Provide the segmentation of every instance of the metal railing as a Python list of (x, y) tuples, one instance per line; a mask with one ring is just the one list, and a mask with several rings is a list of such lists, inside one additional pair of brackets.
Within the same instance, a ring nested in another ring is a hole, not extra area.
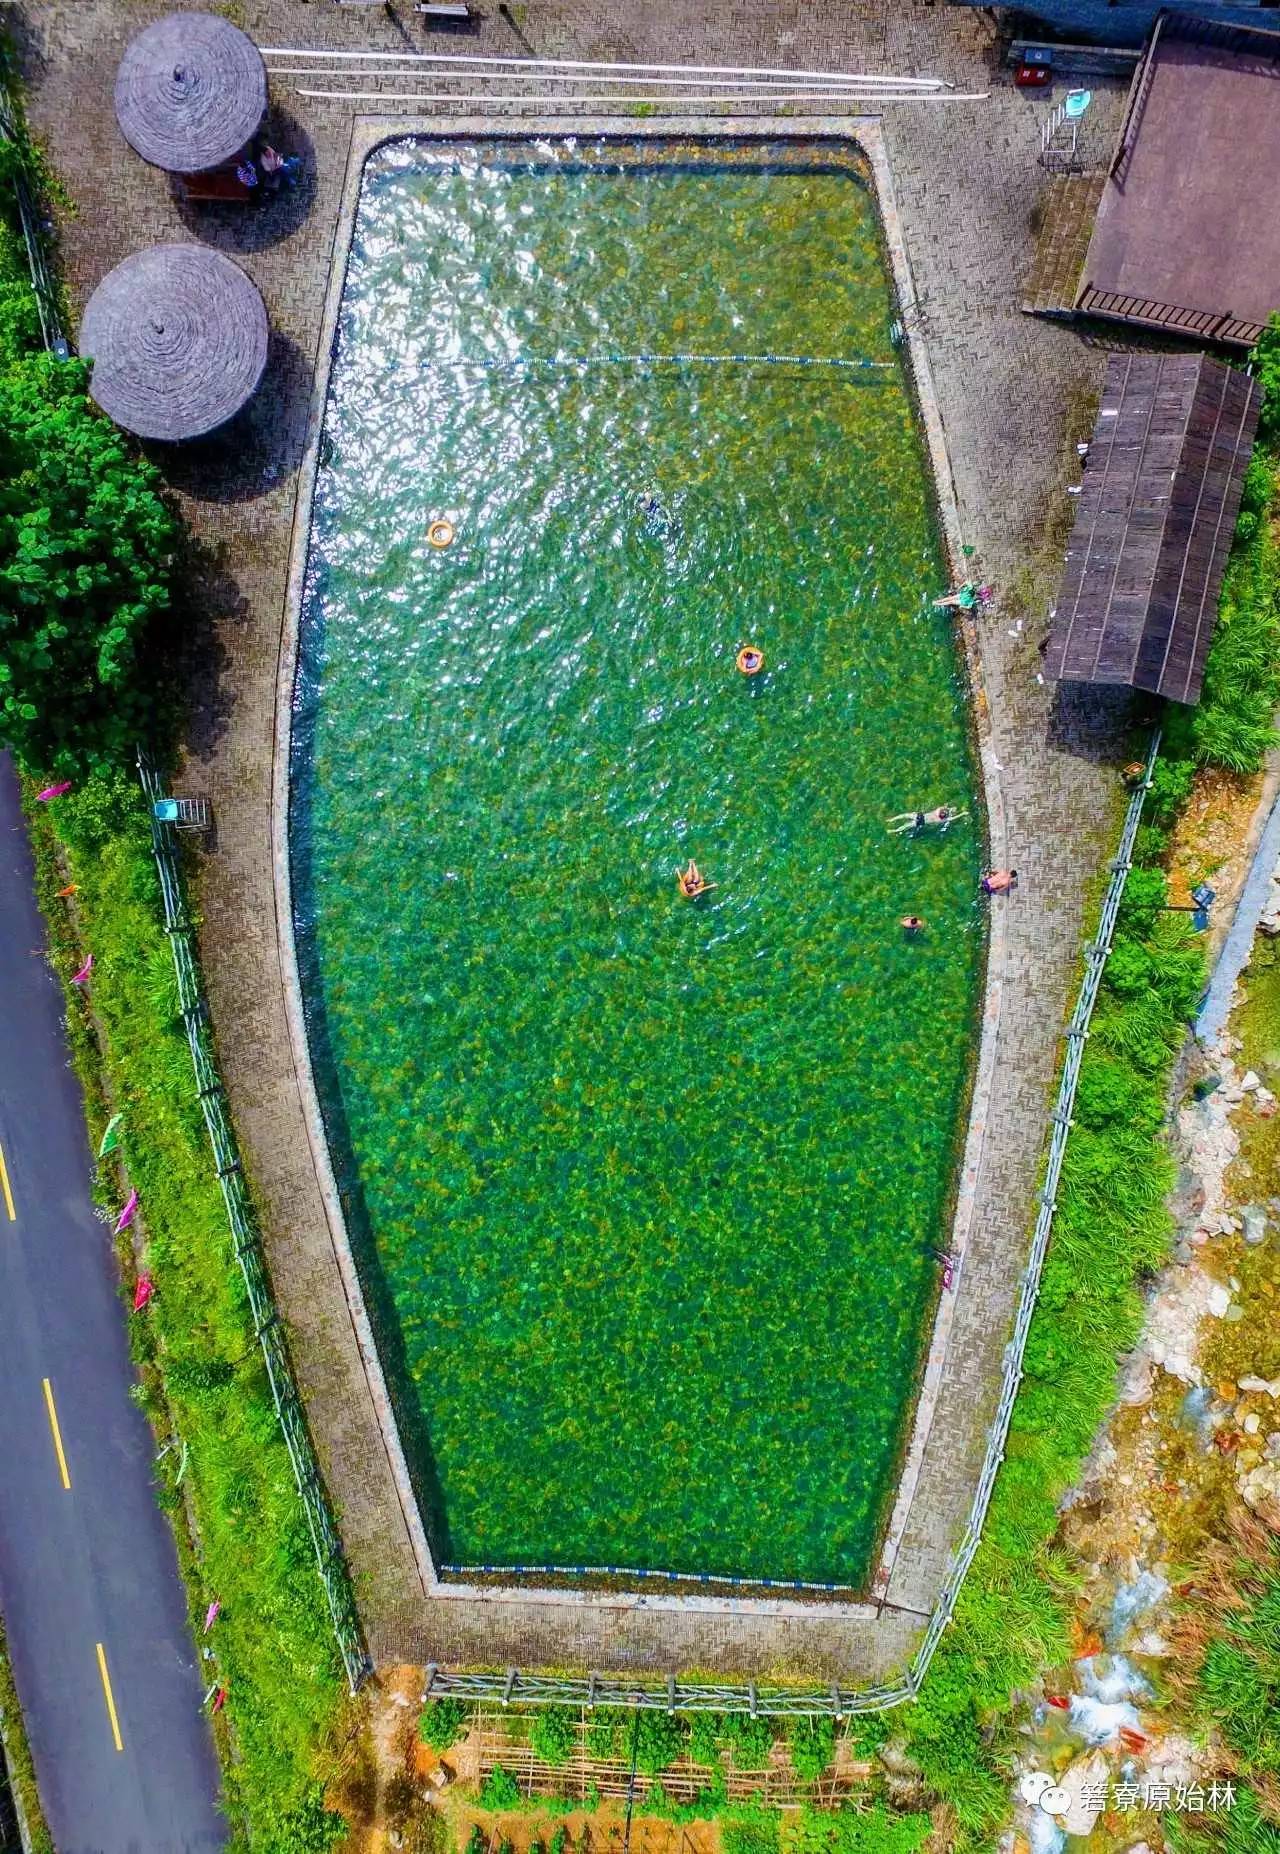
[(12, 149), (14, 156), (10, 178), (25, 246), (43, 342), (47, 349), (63, 358), (67, 356), (69, 348), (61, 327), (58, 290), (48, 262), (36, 207), (37, 192), (28, 164), (24, 140), (19, 131), (6, 80), (0, 74), (0, 139)]
[(165, 928), (173, 956), (181, 1014), (191, 1055), (197, 1094), (207, 1130), (237, 1260), (243, 1277), (255, 1332), (260, 1344), (273, 1400), (302, 1501), (343, 1664), (353, 1693), (373, 1669), (363, 1642), (341, 1545), (326, 1497), (287, 1352), (219, 1076), (192, 946), (192, 928), (185, 911), (171, 827), (156, 817), (154, 806), (165, 794), (156, 770), (140, 751), (137, 770), (151, 810), (152, 841), (163, 904)]
[(1131, 796), (1094, 939), (1086, 950), (1084, 976), (1073, 1013), (1065, 1033), (1067, 1048), (1051, 1123), (1048, 1159), (1030, 1251), (1022, 1274), (1012, 1333), (1004, 1354), (1001, 1390), (967, 1524), (926, 1629), (904, 1678), (898, 1684), (855, 1690), (836, 1686), (810, 1691), (681, 1683), (670, 1677), (662, 1687), (596, 1675), (574, 1678), (524, 1674), (514, 1668), (503, 1674), (453, 1672), (434, 1666), (428, 1669), (427, 1692), (430, 1696), (454, 1695), (509, 1704), (604, 1704), (686, 1711), (746, 1711), (755, 1716), (848, 1715), (889, 1709), (917, 1696), (955, 1606), (978, 1546), (1005, 1448), (1050, 1237), (1084, 1047), (1115, 928), (1160, 739), (1159, 729), (1152, 736), (1142, 779)]

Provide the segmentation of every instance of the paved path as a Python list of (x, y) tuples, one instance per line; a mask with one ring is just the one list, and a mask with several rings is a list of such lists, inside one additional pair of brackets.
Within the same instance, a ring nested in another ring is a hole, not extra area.
[[(646, 11), (629, 0), (533, 0), (517, 17), (539, 55), (931, 73), (991, 94), (987, 102), (886, 108), (883, 128), (963, 524), (988, 576), (1021, 605), (984, 625), (980, 648), (994, 746), (1003, 770), (1010, 861), (1023, 878), (1011, 905), (1000, 1038), (964, 1293), (924, 1473), (935, 1492), (905, 1541), (890, 1597), (903, 1607), (870, 1626), (785, 1622), (763, 1630), (744, 1616), (673, 1623), (644, 1608), (591, 1614), (564, 1604), (551, 1631), (545, 1606), (425, 1601), (361, 1367), (310, 1153), (283, 1009), (269, 827), (275, 694), (292, 522), (354, 106), (311, 102), (273, 83), (273, 139), (304, 157), (303, 187), (253, 216), (222, 208), (193, 213), (122, 144), (111, 111), (111, 75), (128, 37), (172, 0), (31, 0), (15, 10), (33, 120), (77, 204), (62, 251), (71, 298), (79, 308), (109, 266), (148, 242), (192, 237), (228, 250), (264, 290), (274, 330), (267, 378), (249, 413), (226, 441), (157, 456), (202, 546), (191, 579), (189, 784), (213, 796), (219, 839), (198, 880), (202, 954), (221, 1060), (301, 1386), (376, 1660), (696, 1668), (868, 1680), (893, 1668), (927, 1608), (967, 1507), (994, 1397), (1016, 1282), (1027, 1250), (1061, 1026), (1081, 944), (1085, 891), (1119, 825), (1117, 706), (1106, 698), (1058, 704), (1036, 676), (1055, 566), (1044, 543), (1047, 516), (1061, 510), (1074, 456), (1064, 428), (1097, 389), (1106, 355), (1070, 329), (1019, 314), (1042, 175), (1035, 160), (1045, 102), (1012, 89), (980, 12), (911, 0), (670, 0)], [(237, 15), (264, 44), (398, 50), (426, 38), (404, 4), (399, 28), (382, 9), (279, 0), (238, 0)], [(1123, 101), (1120, 87), (1099, 81), (1085, 133), (1105, 152)], [(491, 6), (475, 36), (435, 47), (511, 54), (511, 25)]]
[(82, 1097), (68, 1062), (60, 988), (48, 967), (15, 777), (7, 759), (0, 759), (0, 1260), (0, 1605), (45, 1809), (59, 1854), (193, 1854), (222, 1847), (227, 1836), (217, 1806), (218, 1775), (173, 1541), (152, 1490), (153, 1439), (128, 1394), (134, 1378), (109, 1231), (91, 1207)]

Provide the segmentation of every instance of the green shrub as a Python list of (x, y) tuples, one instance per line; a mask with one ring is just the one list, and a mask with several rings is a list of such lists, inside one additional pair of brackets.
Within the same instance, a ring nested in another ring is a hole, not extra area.
[(893, 1813), (883, 1801), (877, 1800), (867, 1809), (846, 1808), (827, 1812), (803, 1807), (792, 1816), (783, 1832), (783, 1854), (918, 1854), (932, 1829), (931, 1817), (922, 1813)]
[(1259, 424), (1259, 436), (1266, 443), (1280, 446), (1280, 313), (1273, 313), (1252, 354), (1254, 375), (1263, 389), (1263, 401)]
[(700, 1711), (689, 1715), (688, 1720), (689, 1730), (688, 1755), (693, 1762), (707, 1766), (717, 1766), (720, 1755), (719, 1732), (722, 1716), (709, 1712)]
[(746, 1713), (732, 1713), (720, 1716), (720, 1735), (722, 1742), (732, 1749), (734, 1763), (737, 1768), (746, 1770), (762, 1768), (768, 1761), (775, 1734), (773, 1722), (767, 1717), (752, 1717)]
[(439, 1700), (428, 1701), (421, 1710), (418, 1731), (422, 1742), (438, 1753), (445, 1753), (466, 1733), (470, 1720), (470, 1709), (461, 1699), (445, 1697)]
[(568, 1708), (557, 1706), (541, 1708), (535, 1715), (530, 1729), (530, 1744), (536, 1756), (549, 1765), (559, 1767), (568, 1762), (577, 1744), (577, 1714)]
[(722, 1829), (721, 1840), (724, 1854), (780, 1854), (780, 1816), (774, 1811), (759, 1810), (746, 1815), (726, 1821)]
[(814, 1781), (828, 1769), (834, 1759), (835, 1747), (835, 1724), (829, 1714), (795, 1720), (789, 1733), (791, 1761), (796, 1774), (801, 1780)]
[(1145, 803), (1144, 817), (1152, 823), (1167, 827), (1172, 825), (1190, 796), (1195, 774), (1195, 767), (1191, 759), (1161, 756), (1153, 769), (1150, 787)]
[(87, 398), (88, 366), (39, 354), (0, 371), (0, 737), (32, 774), (78, 775), (128, 758), (136, 740), (147, 736), (154, 724), (154, 685), (138, 658), (154, 622), (169, 607), (169, 564), (176, 537), (176, 524), (160, 498), (155, 468), (133, 456), (123, 437)]
[(489, 1838), (478, 1823), (473, 1823), (470, 1832), (466, 1846), (466, 1854), (486, 1854)]
[(487, 1776), (481, 1786), (479, 1799), (482, 1807), (495, 1812), (509, 1812), (521, 1807), (521, 1793), (517, 1780), (498, 1764)]
[[(675, 1762), (683, 1750), (685, 1734), (681, 1721), (675, 1716), (664, 1711), (645, 1709), (638, 1712), (633, 1726), (636, 1769), (648, 1775), (657, 1775)], [(628, 1739), (628, 1756), (631, 1751)]]

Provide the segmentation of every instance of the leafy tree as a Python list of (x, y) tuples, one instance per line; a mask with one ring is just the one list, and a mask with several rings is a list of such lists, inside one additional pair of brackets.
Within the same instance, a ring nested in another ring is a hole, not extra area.
[(151, 466), (132, 457), (121, 434), (88, 402), (86, 366), (39, 353), (0, 371), (0, 736), (30, 772), (69, 775), (123, 762), (136, 739), (147, 733), (153, 704), (139, 669), (139, 652), (150, 626), (169, 606), (168, 572), (177, 527), (157, 492), (158, 476)]

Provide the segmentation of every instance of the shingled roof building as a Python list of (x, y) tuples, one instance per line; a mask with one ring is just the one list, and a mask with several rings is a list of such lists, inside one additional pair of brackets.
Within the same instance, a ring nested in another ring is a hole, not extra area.
[(1188, 704), (1198, 699), (1260, 405), (1260, 389), (1246, 374), (1203, 356), (1127, 353), (1110, 356), (1046, 654), (1046, 672), (1055, 679), (1127, 685)]

